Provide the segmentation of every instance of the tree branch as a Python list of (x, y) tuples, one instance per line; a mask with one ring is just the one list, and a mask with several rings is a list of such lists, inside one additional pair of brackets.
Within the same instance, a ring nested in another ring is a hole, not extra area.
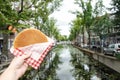
[(21, 8), (18, 12), (18, 14), (22, 12), (23, 10), (23, 0), (21, 0)]

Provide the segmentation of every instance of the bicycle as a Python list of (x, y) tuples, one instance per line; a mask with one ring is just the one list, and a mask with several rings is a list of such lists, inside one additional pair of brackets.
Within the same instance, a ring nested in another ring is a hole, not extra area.
[(2, 53), (0, 50), (0, 64), (1, 64), (7, 61), (7, 56), (3, 54)]

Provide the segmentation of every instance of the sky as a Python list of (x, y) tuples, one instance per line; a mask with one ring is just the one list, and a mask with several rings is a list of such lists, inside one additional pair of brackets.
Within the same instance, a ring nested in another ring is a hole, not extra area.
[[(57, 25), (59, 30), (60, 28), (60, 32), (62, 35), (66, 35), (69, 36), (70, 32), (69, 33), (70, 30), (70, 26), (71, 28), (70, 23), (71, 21), (75, 19), (76, 16), (73, 14), (69, 12), (71, 11), (75, 11), (81, 8), (77, 7), (79, 6), (74, 4), (74, 0), (63, 0), (61, 7), (60, 6), (59, 11), (56, 11), (50, 16), (53, 17), (57, 20), (56, 27)], [(109, 2), (110, 4), (111, 0), (103, 0), (103, 4), (108, 7), (110, 7)], [(95, 1), (97, 0), (93, 0), (93, 4), (94, 2)]]

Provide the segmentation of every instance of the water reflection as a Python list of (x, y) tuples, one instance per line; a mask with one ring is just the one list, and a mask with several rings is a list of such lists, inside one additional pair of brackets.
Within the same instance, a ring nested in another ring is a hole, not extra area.
[(59, 46), (56, 48), (53, 49), (55, 50), (50, 51), (48, 55), (47, 55), (45, 59), (38, 70), (33, 70), (35, 69), (30, 68), (26, 73), (20, 80), (59, 80), (57, 76), (56, 75), (56, 71), (58, 68), (58, 64), (61, 64), (61, 62), (59, 58), (59, 54), (60, 50), (62, 47), (63, 46)]
[(114, 71), (110, 70), (109, 68), (105, 68), (105, 66), (99, 63), (90, 57), (89, 57), (79, 50), (70, 45), (59, 45), (55, 47), (49, 52), (49, 53), (46, 57), (44, 61), (41, 65), (39, 69), (37, 70), (33, 70), (35, 69), (29, 68), (29, 69), (26, 73), (20, 80), (120, 80), (118, 77), (119, 77), (119, 74)]
[(71, 49), (70, 51), (72, 58), (71, 57), (71, 62), (74, 67), (74, 69), (72, 69), (72, 72), (75, 78), (75, 80), (88, 80), (93, 79), (93, 74), (96, 78), (93, 80), (99, 80), (100, 79), (97, 75), (96, 77), (95, 71), (92, 67), (91, 65), (92, 61), (89, 60), (88, 56), (83, 54), (84, 53), (78, 50), (79, 49), (73, 48), (75, 49)]
[(61, 49), (60, 58), (60, 62), (61, 60), (62, 64), (59, 64), (59, 68), (61, 69), (57, 70), (57, 75), (60, 80), (75, 80), (74, 77), (73, 77), (71, 72), (69, 71), (74, 68), (69, 64), (71, 63), (69, 63), (71, 58), (69, 48), (68, 46), (64, 45), (64, 48)]

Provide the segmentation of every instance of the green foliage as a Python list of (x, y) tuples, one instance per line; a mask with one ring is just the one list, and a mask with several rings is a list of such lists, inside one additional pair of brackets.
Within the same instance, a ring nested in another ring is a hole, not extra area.
[(113, 8), (112, 8), (114, 11), (115, 18), (113, 22), (115, 26), (120, 26), (120, 0), (112, 0), (112, 4)]
[(115, 57), (120, 60), (120, 53), (116, 53)]
[(105, 11), (105, 6), (103, 4), (103, 0), (98, 0), (95, 5), (95, 7), (93, 11), (94, 15), (94, 17), (96, 17), (102, 15), (103, 15), (103, 14)]
[[(103, 35), (101, 34), (106, 34), (110, 32), (110, 29), (112, 29), (112, 19), (111, 21), (110, 16), (108, 13), (104, 13), (106, 12), (105, 10), (105, 6), (103, 4), (103, 0), (97, 0), (94, 6), (92, 4), (92, 0), (86, 0), (88, 1), (80, 0), (75, 0), (75, 4), (79, 5), (79, 6), (81, 10), (82, 11), (76, 11), (75, 13), (78, 19), (79, 17), (81, 20), (80, 22), (79, 20), (77, 24), (73, 23), (76, 25), (72, 25), (73, 29), (72, 27), (71, 29), (70, 33), (71, 31), (70, 38), (71, 40), (75, 39), (78, 35), (79, 33), (80, 35), (83, 34), (83, 38), (84, 36), (85, 31), (87, 31), (89, 40), (90, 43), (90, 38), (92, 33), (94, 33), (99, 36)], [(83, 44), (84, 42), (84, 38), (83, 39)]]
[[(42, 0), (40, 1), (36, 4), (34, 4), (35, 8), (34, 7), (35, 11), (35, 18), (33, 18), (35, 22), (37, 28), (44, 31), (46, 29), (44, 28), (46, 23), (47, 23), (47, 20), (49, 20), (49, 15), (53, 13), (57, 8), (58, 10), (58, 8), (61, 4), (59, 3), (63, 0), (45, 0), (47, 1)], [(39, 26), (38, 24), (38, 20), (40, 24)]]
[(12, 11), (12, 7), (10, 1), (7, 0), (3, 1), (5, 0), (1, 0), (0, 3), (0, 27), (3, 27), (3, 25), (8, 24), (12, 24), (14, 22), (16, 15), (16, 13), (13, 9)]
[(89, 27), (91, 26), (92, 22), (92, 6), (91, 2), (92, 0), (85, 1), (81, 0), (75, 0), (75, 3), (80, 6), (81, 10), (82, 9), (81, 13), (80, 11), (78, 15), (77, 13), (78, 16), (82, 18), (83, 23), (84, 27), (90, 28)]
[[(74, 40), (72, 39), (74, 39), (80, 34), (82, 33), (84, 37), (85, 29), (86, 29), (89, 35), (90, 33), (89, 34), (90, 30), (90, 29), (93, 23), (92, 7), (91, 2), (92, 0), (85, 1), (81, 0), (75, 0), (75, 4), (79, 5), (79, 7), (80, 7), (82, 11), (80, 12), (81, 11), (76, 11), (77, 18), (82, 19), (76, 23), (78, 24), (75, 23), (75, 25), (72, 25), (75, 27), (71, 29), (71, 32), (70, 39)], [(83, 37), (83, 41), (84, 43), (84, 39)]]
[(1, 0), (0, 3), (0, 27), (4, 27), (4, 25), (12, 25), (18, 29), (19, 31), (25, 28), (27, 28), (31, 26), (35, 26), (36, 28), (41, 30), (42, 31), (47, 34), (47, 35), (52, 37), (52, 35), (56, 36), (53, 32), (57, 33), (58, 34), (59, 34), (59, 30), (57, 29), (55, 25), (56, 21), (54, 20), (49, 19), (49, 15), (53, 13), (54, 11), (58, 9), (58, 8), (61, 4), (61, 1), (63, 0), (45, 0), (47, 1), (43, 0), (39, 1), (33, 0), (24, 0), (26, 1), (22, 0), (21, 1), (19, 0)]
[(25, 21), (28, 20), (33, 17), (33, 11), (31, 10), (26, 10), (28, 9), (25, 10), (22, 12), (18, 14), (19, 18), (19, 20)]
[(83, 28), (82, 23), (82, 19), (78, 17), (74, 20), (73, 19), (71, 26), (72, 26), (70, 30), (70, 34), (69, 38), (70, 40), (74, 40), (78, 35), (80, 33), (82, 33), (82, 26)]
[[(23, 29), (31, 27), (35, 27), (35, 28), (39, 29), (48, 35), (48, 36), (58, 38), (59, 34), (60, 35), (59, 31), (56, 27), (55, 25), (55, 21), (51, 20), (49, 20), (49, 15), (53, 13), (61, 4), (60, 2), (63, 0), (0, 0), (0, 34), (3, 34), (4, 33), (8, 35), (10, 32), (8, 31), (10, 30), (7, 30), (3, 31), (2, 28), (6, 26), (11, 25), (14, 27), (16, 27), (18, 32), (22, 30)], [(3, 45), (4, 51), (6, 51), (9, 49), (5, 46), (9, 45), (7, 43)], [(8, 43), (8, 36), (6, 38), (2, 38), (5, 39), (2, 41), (7, 41)], [(56, 33), (54, 33), (50, 31), (54, 31)], [(3, 36), (5, 36), (4, 34)], [(7, 54), (6, 52), (5, 54)]]
[(96, 17), (94, 23), (94, 27), (92, 29), (94, 32), (95, 33), (99, 36), (101, 36), (103, 34), (107, 34), (111, 31), (108, 30), (112, 29), (112, 22), (109, 17), (110, 17), (110, 15), (106, 13), (106, 14), (102, 16)]

